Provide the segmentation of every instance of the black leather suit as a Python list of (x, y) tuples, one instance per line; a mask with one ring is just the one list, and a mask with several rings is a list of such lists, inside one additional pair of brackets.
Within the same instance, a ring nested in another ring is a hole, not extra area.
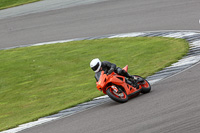
[[(105, 74), (111, 74), (113, 71), (119, 75), (121, 75), (128, 78), (132, 78), (132, 76), (124, 70), (119, 67), (116, 67), (116, 65), (107, 61), (102, 61), (104, 62), (100, 62), (102, 63), (101, 67)], [(95, 77), (97, 81), (99, 76), (97, 75), (99, 75), (98, 71), (96, 74), (95, 72)]]

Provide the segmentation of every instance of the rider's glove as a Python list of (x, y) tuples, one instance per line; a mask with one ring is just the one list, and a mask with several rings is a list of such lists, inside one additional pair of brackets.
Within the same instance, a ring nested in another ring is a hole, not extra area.
[(114, 68), (112, 68), (108, 71), (107, 75), (111, 74), (114, 70)]

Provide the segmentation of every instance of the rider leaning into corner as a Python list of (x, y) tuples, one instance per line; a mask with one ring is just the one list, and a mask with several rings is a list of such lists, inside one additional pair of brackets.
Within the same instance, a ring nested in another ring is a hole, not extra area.
[(105, 74), (109, 75), (110, 74), (113, 72), (117, 73), (117, 74), (125, 77), (129, 79), (126, 79), (126, 82), (134, 87), (138, 88), (138, 86), (137, 82), (134, 78), (134, 76), (132, 76), (127, 72), (119, 67), (116, 67), (116, 65), (107, 61), (105, 61), (101, 62), (98, 58), (96, 58), (94, 59), (90, 62), (90, 66), (91, 68), (95, 73), (95, 79), (98, 80), (97, 78), (98, 76), (98, 72), (99, 72), (103, 70)]

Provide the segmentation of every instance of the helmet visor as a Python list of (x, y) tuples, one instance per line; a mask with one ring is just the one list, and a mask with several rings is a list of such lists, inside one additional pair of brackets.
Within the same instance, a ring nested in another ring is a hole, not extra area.
[(99, 61), (93, 68), (92, 66), (92, 70), (95, 71), (97, 70), (99, 66)]

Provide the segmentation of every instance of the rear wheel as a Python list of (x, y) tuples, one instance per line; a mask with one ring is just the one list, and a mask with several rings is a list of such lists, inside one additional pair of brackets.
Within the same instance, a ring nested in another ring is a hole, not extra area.
[(151, 90), (151, 86), (149, 82), (145, 79), (137, 75), (133, 75), (137, 78), (139, 78), (143, 79), (143, 82), (139, 82), (138, 84), (140, 84), (141, 88), (142, 86), (141, 93), (144, 94), (149, 93)]
[(145, 82), (141, 84), (142, 88), (141, 93), (145, 94), (150, 92), (151, 91), (151, 87), (149, 82), (146, 80), (143, 81)]
[[(124, 91), (120, 90), (119, 89), (117, 86), (113, 85), (107, 89), (106, 92), (109, 97), (115, 101), (120, 103), (124, 103), (128, 101), (128, 97), (126, 93)], [(116, 91), (117, 90), (119, 91)]]

